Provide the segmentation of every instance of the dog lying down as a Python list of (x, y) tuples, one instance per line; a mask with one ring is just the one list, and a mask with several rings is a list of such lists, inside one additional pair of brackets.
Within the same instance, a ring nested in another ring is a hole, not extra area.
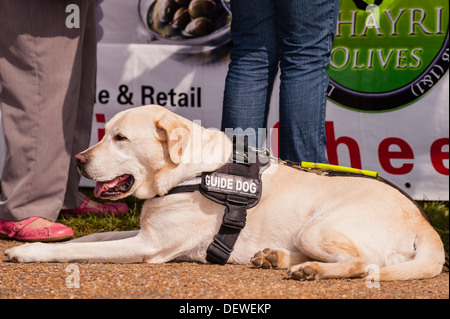
[[(160, 106), (150, 105), (126, 110), (115, 115), (106, 125), (106, 133), (102, 141), (76, 156), (81, 174), (96, 181), (95, 196), (116, 200), (131, 195), (146, 200), (142, 208), (139, 231), (97, 233), (63, 243), (50, 244), (38, 243), (26, 244), (6, 250), (9, 260), (19, 262), (73, 262), (162, 263), (174, 260), (208, 262), (207, 251), (215, 241), (216, 252), (225, 254), (223, 262), (243, 264), (253, 263), (256, 267), (286, 269), (294, 279), (307, 280), (326, 278), (365, 277), (380, 280), (408, 280), (434, 277), (440, 273), (445, 259), (443, 246), (439, 236), (415, 204), (397, 189), (375, 179), (355, 176), (330, 176), (293, 168), (271, 158), (261, 175), (262, 195), (255, 200), (257, 179), (245, 177), (227, 180), (228, 174), (207, 175), (203, 173), (218, 170), (228, 163), (233, 154), (233, 142), (222, 132), (206, 129)], [(198, 190), (168, 194), (176, 186), (198, 180), (202, 174), (209, 177), (206, 185), (229, 188), (235, 193), (234, 203), (223, 205), (205, 196)], [(224, 211), (235, 213), (246, 191), (258, 204), (239, 211), (246, 213), (245, 225), (237, 228), (225, 224)], [(223, 238), (236, 233), (234, 248), (224, 247), (220, 243)], [(235, 185), (240, 181), (248, 189), (237, 192)]]

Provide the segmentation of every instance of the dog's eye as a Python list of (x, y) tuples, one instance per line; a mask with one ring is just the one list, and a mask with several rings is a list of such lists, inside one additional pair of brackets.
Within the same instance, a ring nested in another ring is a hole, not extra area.
[(117, 134), (113, 137), (114, 141), (123, 141), (128, 140), (127, 137), (123, 136), (125, 135), (119, 134)]

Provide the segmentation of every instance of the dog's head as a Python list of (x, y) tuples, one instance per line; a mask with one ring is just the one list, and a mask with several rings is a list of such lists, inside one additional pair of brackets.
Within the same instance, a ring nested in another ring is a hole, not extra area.
[(106, 124), (104, 138), (97, 144), (75, 156), (80, 173), (87, 178), (97, 181), (94, 193), (96, 197), (115, 199), (122, 198), (132, 194), (139, 198), (151, 198), (157, 195), (162, 195), (182, 181), (195, 177), (203, 171), (212, 171), (222, 166), (229, 159), (232, 145), (222, 132), (205, 129), (186, 119), (159, 106), (151, 105), (126, 110), (117, 114)]

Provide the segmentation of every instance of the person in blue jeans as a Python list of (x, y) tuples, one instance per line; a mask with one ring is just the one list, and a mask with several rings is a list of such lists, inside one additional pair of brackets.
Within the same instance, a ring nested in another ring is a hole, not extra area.
[(298, 162), (305, 161), (328, 163), (325, 152), (325, 122), (326, 92), (329, 80), (326, 71), (330, 58), (340, 1), (336, 0), (230, 0), (232, 16), (231, 33), (233, 45), (224, 94), (222, 122), (222, 131), (240, 132), (236, 128), (242, 129), (250, 144), (259, 144), (264, 142), (251, 137), (251, 132), (258, 133), (258, 128), (265, 128), (266, 124), (273, 84), (279, 67), (281, 71), (280, 80), (279, 112), (280, 158)]

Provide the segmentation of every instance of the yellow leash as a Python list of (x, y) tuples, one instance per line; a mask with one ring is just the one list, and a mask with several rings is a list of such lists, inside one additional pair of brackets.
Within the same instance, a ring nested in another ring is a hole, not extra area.
[(300, 165), (302, 168), (309, 169), (320, 169), (334, 171), (352, 173), (356, 174), (360, 174), (372, 177), (377, 178), (379, 177), (379, 173), (375, 171), (365, 170), (348, 167), (333, 165), (320, 163), (306, 162), (301, 162)]

